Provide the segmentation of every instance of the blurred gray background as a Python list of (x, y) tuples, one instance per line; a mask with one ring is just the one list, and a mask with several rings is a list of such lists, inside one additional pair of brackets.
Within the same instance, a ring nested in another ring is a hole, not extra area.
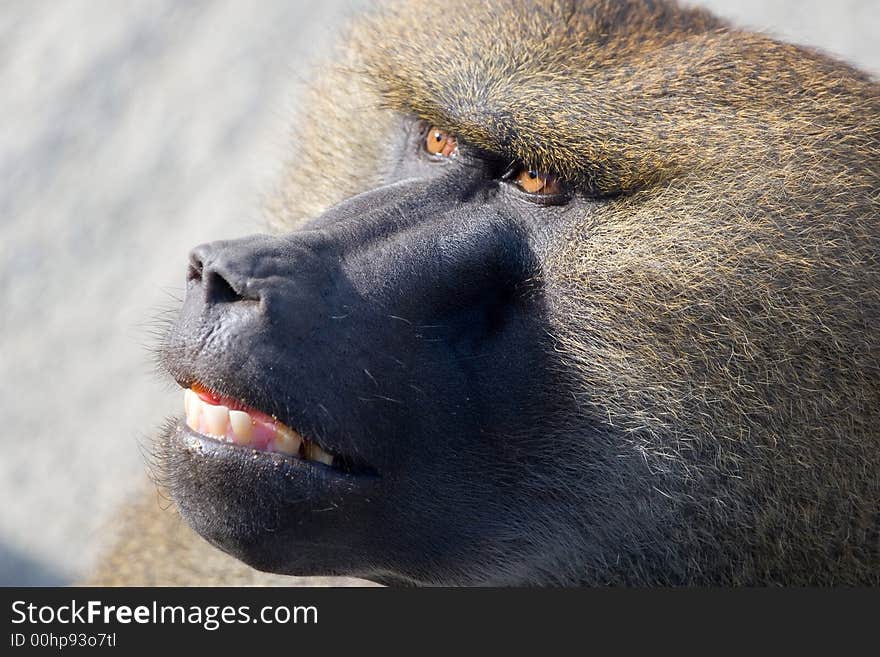
[[(287, 126), (312, 63), (328, 52), (343, 16), (368, 3), (364, 0), (305, 2), (290, 0), (0, 0), (0, 419), (0, 585), (65, 584), (84, 574), (102, 547), (102, 530), (115, 509), (143, 486), (145, 465), (137, 444), (153, 432), (165, 416), (180, 411), (181, 393), (154, 373), (149, 348), (157, 311), (173, 307), (182, 290), (187, 251), (196, 243), (260, 230), (261, 197), (270, 191), (286, 149)], [(834, 53), (877, 75), (880, 71), (880, 0), (693, 0), (741, 24)]]

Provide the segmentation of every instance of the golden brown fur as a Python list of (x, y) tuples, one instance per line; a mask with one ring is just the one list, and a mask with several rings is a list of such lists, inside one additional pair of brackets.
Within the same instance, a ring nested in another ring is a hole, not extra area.
[[(880, 88), (864, 74), (815, 52), (730, 28), (701, 10), (681, 10), (664, 1), (408, 3), (357, 24), (337, 63), (319, 77), (294, 139), (296, 153), (270, 218), (276, 230), (286, 229), (380, 180), (383, 135), (394, 129), (396, 113), (413, 114), (454, 131), (461, 139), (510, 156), (601, 193), (621, 194), (575, 225), (543, 271), (544, 284), (555, 291), (550, 330), (569, 369), (560, 375), (570, 384), (586, 418), (626, 438), (620, 450), (636, 449), (668, 486), (662, 490), (643, 482), (610, 479), (602, 490), (580, 491), (585, 506), (594, 495), (621, 496), (621, 519), (632, 505), (648, 505), (662, 520), (649, 540), (666, 546), (671, 559), (691, 565), (671, 577), (633, 548), (620, 555), (630, 574), (612, 581), (675, 583), (880, 583), (880, 146)], [(200, 560), (163, 545), (171, 532), (165, 524), (148, 535), (136, 528), (121, 549), (123, 563), (145, 548), (152, 554), (135, 577), (102, 575), (101, 582), (187, 582)], [(741, 529), (718, 544), (718, 528), (733, 523)], [(226, 582), (226, 567), (198, 581)], [(596, 539), (611, 545), (619, 536)]]

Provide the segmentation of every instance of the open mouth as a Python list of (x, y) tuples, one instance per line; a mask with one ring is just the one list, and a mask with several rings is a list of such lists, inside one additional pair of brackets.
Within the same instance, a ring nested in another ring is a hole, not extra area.
[(193, 431), (208, 439), (261, 452), (281, 454), (289, 458), (317, 463), (348, 474), (376, 474), (371, 468), (350, 458), (329, 452), (312, 440), (305, 437), (273, 416), (247, 406), (235, 399), (217, 394), (198, 384), (184, 390), (184, 402), (187, 426)]
[[(265, 410), (258, 410), (234, 397), (190, 379), (183, 385), (186, 419), (168, 426), (161, 443), (161, 475), (170, 495), (187, 523), (210, 543), (260, 570), (293, 574), (314, 574), (316, 567), (324, 574), (338, 574), (338, 564), (352, 562), (351, 542), (373, 510), (374, 501), (380, 496), (384, 480), (375, 469), (359, 460), (304, 435), (307, 430), (291, 428), (292, 420), (286, 415), (268, 413), (269, 409), (289, 407), (285, 399), (260, 401)], [(306, 426), (309, 421), (305, 411), (300, 421)], [(357, 450), (356, 444), (343, 449)]]

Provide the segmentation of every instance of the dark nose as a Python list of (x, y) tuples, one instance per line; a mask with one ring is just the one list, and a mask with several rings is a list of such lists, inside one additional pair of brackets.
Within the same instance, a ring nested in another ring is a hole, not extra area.
[(188, 286), (195, 284), (202, 289), (205, 303), (211, 304), (232, 303), (242, 301), (259, 301), (259, 294), (255, 287), (248, 260), (242, 258), (234, 242), (213, 242), (197, 246), (190, 252), (187, 279)]

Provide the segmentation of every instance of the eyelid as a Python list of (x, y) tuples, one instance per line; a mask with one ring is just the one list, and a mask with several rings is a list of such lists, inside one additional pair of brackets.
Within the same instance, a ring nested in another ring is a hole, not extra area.
[(539, 191), (533, 192), (526, 189), (519, 183), (517, 179), (523, 171), (535, 171), (525, 165), (520, 161), (514, 160), (506, 168), (500, 179), (511, 186), (516, 187), (517, 191), (531, 200), (543, 203), (557, 204), (566, 202), (572, 198), (572, 188), (553, 174), (546, 173), (539, 171), (535, 172), (541, 177), (551, 179), (560, 186), (560, 190), (556, 192), (543, 192)]
[(505, 181), (511, 181), (517, 175), (520, 170), (524, 168), (524, 165), (520, 162), (513, 160), (506, 167), (500, 178)]
[(551, 178), (560, 182), (560, 184), (565, 185), (565, 183), (559, 179), (559, 177), (552, 173), (529, 167), (520, 161), (514, 160), (505, 169), (503, 174), (501, 175), (501, 179), (505, 181), (512, 181), (523, 171), (533, 171), (543, 178)]

